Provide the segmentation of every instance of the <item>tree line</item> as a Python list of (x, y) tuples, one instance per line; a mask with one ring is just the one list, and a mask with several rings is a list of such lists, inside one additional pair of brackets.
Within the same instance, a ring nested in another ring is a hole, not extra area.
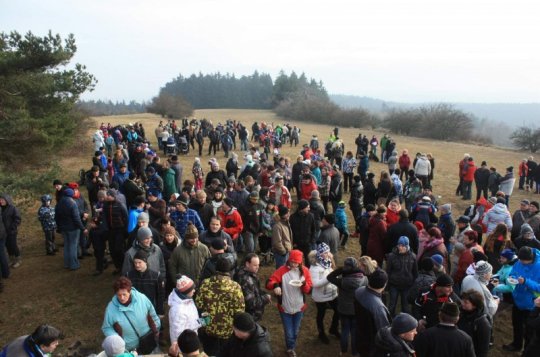
[(77, 102), (77, 107), (84, 112), (91, 116), (125, 115), (132, 114), (141, 113), (145, 113), (148, 105), (148, 103), (144, 102), (138, 102), (133, 100), (127, 103), (124, 101), (117, 101), (113, 102), (110, 100), (105, 101), (103, 100), (90, 100), (86, 101), (81, 101)]

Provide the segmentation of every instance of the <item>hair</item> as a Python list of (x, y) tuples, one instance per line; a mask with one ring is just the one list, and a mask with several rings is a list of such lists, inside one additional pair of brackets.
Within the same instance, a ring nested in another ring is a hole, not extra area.
[(372, 274), (378, 267), (378, 266), (377, 262), (370, 257), (366, 255), (359, 257), (358, 262), (359, 266), (366, 276)]
[(442, 238), (442, 234), (439, 228), (433, 227), (428, 230), (428, 234), (433, 237), (438, 238)]
[(382, 214), (387, 212), (387, 208), (383, 205), (379, 205), (376, 210), (377, 214)]
[(387, 181), (387, 182), (391, 182), (389, 173), (387, 171), (383, 170), (380, 175), (380, 182)]
[(467, 236), (469, 240), (474, 241), (472, 242), (477, 242), (478, 238), (478, 233), (476, 231), (472, 230), (470, 231), (466, 231), (464, 234), (464, 236)]
[(251, 263), (251, 260), (256, 257), (257, 257), (259, 256), (255, 253), (248, 253), (244, 258), (244, 266), (246, 262), (247, 263)]
[(441, 311), (439, 311), (439, 319), (441, 323), (452, 324), (456, 325), (459, 320), (459, 316), (450, 316), (445, 313)]
[(483, 310), (484, 308), (484, 298), (482, 294), (475, 290), (471, 289), (466, 291), (462, 292), (461, 297), (462, 300), (466, 300), (470, 302), (475, 306), (477, 310)]
[(115, 293), (122, 289), (124, 289), (130, 291), (132, 287), (132, 283), (130, 279), (122, 276), (123, 277), (120, 277), (114, 282), (113, 287)]
[(220, 222), (221, 224), (221, 221), (219, 217), (220, 216), (213, 215), (215, 216), (211, 216), (209, 221), (216, 220)]
[(485, 243), (485, 247), (487, 252), (494, 252), (494, 244), (497, 239), (501, 236), (503, 237), (503, 243), (500, 247), (500, 251), (494, 253), (500, 253), (503, 249), (507, 248), (507, 245), (512, 244), (508, 235), (508, 227), (503, 223), (499, 223), (492, 232), (488, 236)]
[(46, 324), (44, 324), (37, 327), (34, 331), (31, 336), (32, 340), (39, 346), (41, 345), (45, 346), (49, 346), (53, 342), (63, 338), (62, 332), (54, 327)]

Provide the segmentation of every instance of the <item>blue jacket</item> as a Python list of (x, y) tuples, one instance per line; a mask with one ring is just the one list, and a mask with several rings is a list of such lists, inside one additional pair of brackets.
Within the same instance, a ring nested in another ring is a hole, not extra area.
[(335, 227), (342, 231), (348, 232), (348, 225), (347, 216), (344, 207), (337, 207), (335, 214)]
[(121, 305), (115, 295), (109, 303), (106, 310), (102, 328), (105, 337), (118, 334), (113, 325), (118, 322), (122, 330), (122, 336), (126, 345), (125, 349), (130, 351), (137, 348), (139, 341), (137, 335), (131, 326), (126, 316), (127, 315), (129, 319), (141, 337), (150, 331), (150, 327), (147, 318), (148, 314), (152, 319), (158, 331), (160, 327), (160, 320), (152, 304), (148, 298), (134, 288), (131, 289), (131, 303), (127, 306)]
[(24, 356), (33, 357), (41, 357), (45, 355), (39, 348), (32, 340), (29, 335), (19, 337), (4, 347), (4, 348), (0, 353), (0, 357), (26, 357)]
[(540, 251), (533, 248), (533, 250), (535, 257), (534, 261), (530, 264), (525, 265), (519, 261), (515, 263), (511, 272), (510, 276), (517, 278), (521, 277), (525, 278), (524, 284), (517, 284), (513, 292), (514, 304), (521, 310), (533, 310), (535, 306), (534, 301), (535, 297), (540, 295)]

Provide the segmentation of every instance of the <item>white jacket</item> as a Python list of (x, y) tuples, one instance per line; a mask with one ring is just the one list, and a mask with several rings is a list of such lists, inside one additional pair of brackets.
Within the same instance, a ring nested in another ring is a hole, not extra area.
[(332, 270), (331, 268), (325, 269), (321, 265), (317, 264), (313, 264), (310, 268), (310, 272), (312, 280), (313, 287), (312, 292), (312, 297), (315, 302), (326, 302), (331, 301), (337, 298), (338, 292), (338, 287), (328, 282), (327, 276)]
[(428, 159), (424, 156), (421, 156), (417, 161), (414, 170), (416, 175), (419, 176), (427, 176), (430, 174), (431, 170), (431, 164)]
[(484, 297), (484, 301), (485, 311), (489, 316), (493, 317), (496, 312), (498, 308), (498, 305), (493, 296), (486, 286), (479, 281), (474, 275), (467, 275), (462, 282), (461, 291), (463, 292), (471, 289), (476, 291), (480, 293)]
[(176, 342), (179, 335), (186, 329), (190, 329), (196, 331), (200, 326), (198, 312), (193, 299), (181, 299), (173, 289), (168, 298), (168, 304), (170, 308), (169, 313), (169, 329), (171, 344)]

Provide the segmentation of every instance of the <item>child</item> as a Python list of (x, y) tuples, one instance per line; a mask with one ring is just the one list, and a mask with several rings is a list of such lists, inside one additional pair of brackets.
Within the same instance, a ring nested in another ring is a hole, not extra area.
[(200, 162), (200, 158), (195, 158), (193, 163), (192, 172), (194, 176), (195, 186), (195, 191), (197, 191), (203, 188), (203, 179), (204, 175)]
[(272, 259), (271, 246), (272, 231), (272, 227), (277, 219), (279, 219), (278, 214), (276, 210), (275, 200), (273, 198), (269, 198), (265, 210), (261, 212), (261, 234), (258, 239), (259, 243), (260, 252), (262, 257), (262, 264), (265, 265), (270, 263)]
[(38, 219), (40, 220), (45, 236), (45, 247), (47, 255), (55, 255), (57, 250), (54, 243), (56, 226), (55, 217), (55, 209), (51, 205), (52, 198), (50, 194), (46, 194), (41, 197), (42, 205), (38, 211)]
[(336, 210), (335, 215), (336, 220), (335, 227), (339, 230), (340, 234), (341, 242), (341, 246), (343, 249), (346, 245), (349, 235), (348, 224), (348, 220), (347, 215), (345, 211), (345, 201), (340, 201)]
[(129, 357), (138, 356), (137, 352), (133, 351), (134, 352), (125, 352), (125, 341), (118, 335), (111, 335), (106, 337), (102, 344), (102, 347), (107, 357)]

